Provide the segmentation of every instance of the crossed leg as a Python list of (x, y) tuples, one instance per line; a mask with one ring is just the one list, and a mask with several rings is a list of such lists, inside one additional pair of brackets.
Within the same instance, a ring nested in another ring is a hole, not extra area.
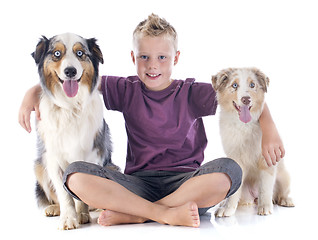
[(131, 192), (119, 184), (110, 180), (96, 176), (83, 173), (74, 173), (69, 176), (67, 183), (68, 188), (87, 204), (98, 208), (107, 209), (100, 214), (99, 219), (99, 224), (104, 226), (126, 223), (138, 223), (147, 221), (148, 219), (164, 224), (197, 227), (201, 224), (198, 212), (198, 208), (209, 207), (215, 205), (224, 199), (228, 192), (231, 186), (231, 180), (225, 173), (212, 173), (194, 177), (188, 180), (183, 184), (174, 192), (158, 201), (154, 203), (144, 199)]

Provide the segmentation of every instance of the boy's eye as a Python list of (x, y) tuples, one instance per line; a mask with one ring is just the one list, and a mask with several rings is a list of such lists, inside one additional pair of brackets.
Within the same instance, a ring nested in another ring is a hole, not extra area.
[(159, 56), (160, 61), (161, 60), (163, 60), (167, 57), (163, 56)]
[(148, 56), (143, 55), (139, 57), (142, 59), (145, 60), (149, 59), (148, 58)]

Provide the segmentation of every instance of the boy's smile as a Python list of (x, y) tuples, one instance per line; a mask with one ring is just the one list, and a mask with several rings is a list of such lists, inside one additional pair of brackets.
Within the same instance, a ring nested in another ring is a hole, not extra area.
[(154, 80), (161, 76), (161, 74), (155, 74), (147, 73), (146, 75), (150, 78)]
[(164, 89), (168, 87), (171, 83), (171, 76), (173, 67), (178, 61), (179, 55), (179, 51), (175, 51), (172, 41), (169, 37), (162, 36), (154, 37), (146, 36), (138, 39), (135, 43), (135, 52), (131, 52), (132, 59), (137, 69), (137, 73), (141, 81), (145, 84), (148, 89), (155, 91), (159, 91)]

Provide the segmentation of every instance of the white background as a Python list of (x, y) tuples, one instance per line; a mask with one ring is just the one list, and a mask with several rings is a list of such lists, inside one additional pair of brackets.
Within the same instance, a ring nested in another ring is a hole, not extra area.
[[(317, 162), (317, 141), (318, 129), (317, 92), (318, 80), (317, 73), (318, 39), (317, 30), (318, 16), (315, 1), (302, 0), (298, 1), (225, 1), (174, 1), (170, 0), (146, 1), (99, 1), (95, 0), (57, 1), (13, 1), (0, 2), (1, 49), (0, 62), (0, 93), (1, 115), (0, 122), (1, 150), (0, 187), (1, 215), (0, 234), (22, 234), (45, 238), (67, 236), (81, 238), (87, 233), (101, 237), (111, 233), (115, 236), (134, 237), (137, 230), (152, 234), (152, 230), (167, 230), (179, 235), (195, 237), (198, 232), (193, 232), (185, 228), (174, 228), (155, 225), (133, 225), (126, 229), (113, 227), (109, 230), (93, 225), (86, 228), (62, 234), (56, 230), (57, 218), (48, 221), (37, 209), (34, 194), (34, 185), (33, 162), (36, 157), (36, 135), (34, 129), (34, 114), (32, 114), (33, 131), (30, 135), (20, 127), (17, 120), (19, 107), (26, 90), (39, 81), (35, 63), (31, 55), (41, 35), (49, 37), (66, 32), (73, 32), (87, 38), (96, 37), (104, 55), (105, 64), (100, 66), (100, 74), (124, 76), (135, 75), (136, 71), (130, 57), (132, 46), (132, 33), (136, 25), (153, 12), (166, 19), (177, 29), (179, 40), (180, 60), (173, 73), (173, 78), (180, 79), (195, 77), (197, 81), (210, 82), (211, 76), (223, 68), (256, 66), (271, 78), (267, 96), (267, 102), (286, 149), (286, 163), (291, 174), (293, 194), (297, 207), (293, 209), (277, 210), (274, 220), (260, 220), (243, 214), (237, 224), (226, 223), (226, 227), (214, 221), (213, 215), (204, 222), (212, 222), (211, 226), (202, 227), (201, 233), (207, 236), (225, 238), (224, 232), (230, 231), (239, 238), (246, 234), (241, 231), (247, 228), (253, 232), (253, 238), (257, 236), (277, 235), (298, 237), (303, 234), (313, 232), (313, 220), (309, 217), (316, 214)], [(126, 137), (123, 120), (120, 113), (105, 110), (105, 117), (110, 127), (114, 144), (113, 161), (124, 169), (126, 150)], [(205, 155), (207, 161), (224, 155), (218, 131), (218, 115), (204, 119), (209, 142)], [(271, 229), (274, 222), (276, 226), (275, 230)]]

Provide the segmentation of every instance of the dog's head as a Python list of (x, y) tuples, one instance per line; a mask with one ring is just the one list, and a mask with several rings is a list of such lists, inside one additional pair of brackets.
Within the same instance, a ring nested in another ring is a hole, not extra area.
[(76, 96), (80, 87), (85, 85), (89, 91), (92, 92), (96, 86), (98, 79), (98, 69), (99, 63), (103, 63), (103, 57), (101, 51), (94, 38), (89, 39), (85, 39), (77, 35), (70, 33), (63, 34), (47, 39), (44, 35), (37, 44), (35, 52), (31, 53), (38, 67), (39, 72), (41, 79), (41, 84), (44, 89), (54, 96), (56, 91), (63, 90), (67, 97), (71, 98)]
[(216, 75), (212, 77), (212, 83), (213, 87), (217, 93), (218, 102), (222, 110), (229, 112), (237, 112), (241, 121), (245, 123), (249, 122), (253, 119), (257, 120), (259, 117), (262, 111), (264, 103), (264, 96), (267, 91), (269, 83), (269, 79), (259, 70), (255, 68), (242, 68), (236, 69), (232, 68), (228, 68), (221, 71)]

